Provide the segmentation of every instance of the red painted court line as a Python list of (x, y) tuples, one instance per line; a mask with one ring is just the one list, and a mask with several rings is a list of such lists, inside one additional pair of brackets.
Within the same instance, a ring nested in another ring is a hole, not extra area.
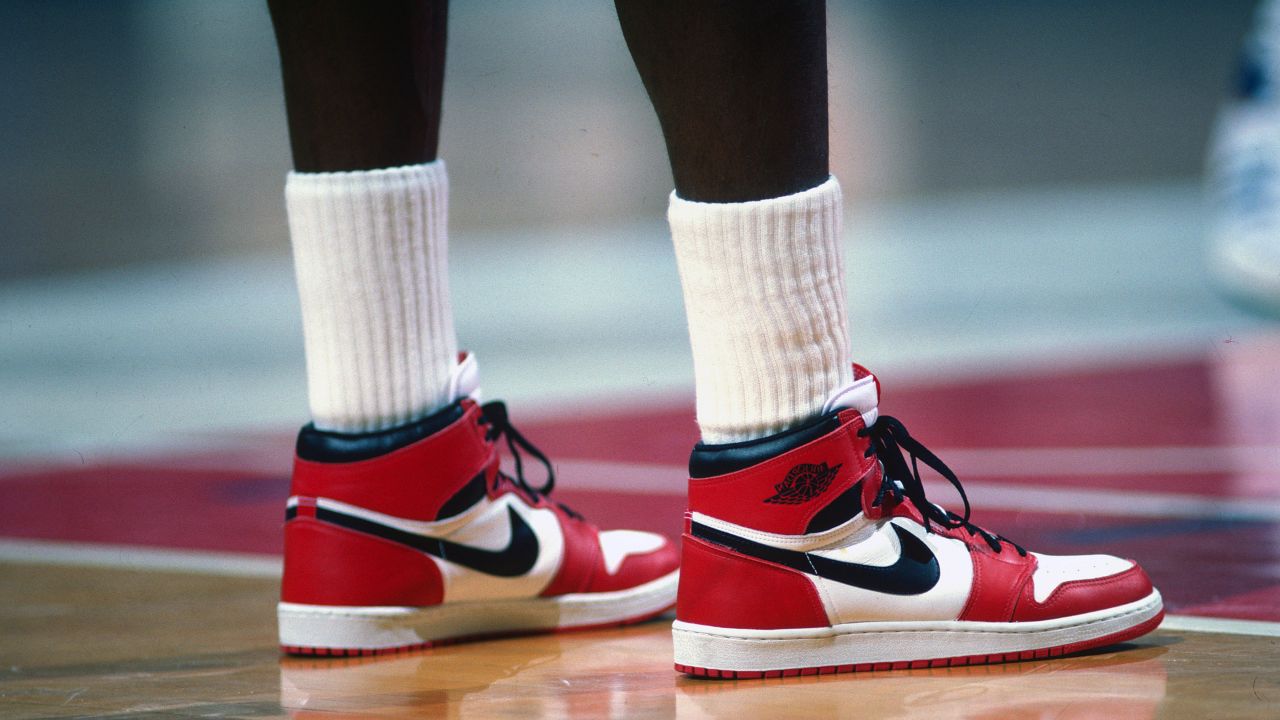
[[(0, 534), (8, 537), (250, 553), (280, 553), (282, 509), (288, 491), (286, 478), (205, 471), (196, 472), (132, 465), (11, 478), (0, 484)], [(1280, 620), (1280, 604), (1267, 605), (1276, 567), (1280, 567), (1280, 549), (1274, 545), (1277, 523), (1197, 523), (1182, 519), (1099, 516), (1080, 506), (1055, 512), (977, 509), (974, 519), (1036, 550), (1054, 553), (1110, 552), (1139, 559), (1167, 594), (1171, 612), (1200, 607), (1206, 615)], [(604, 527), (630, 527), (677, 537), (685, 505), (683, 494), (574, 489), (557, 490), (557, 497)]]
[(1195, 615), (1207, 617), (1223, 617), (1249, 620), (1272, 621), (1280, 620), (1280, 583), (1248, 592), (1238, 593), (1223, 592), (1212, 601), (1183, 607), (1179, 612), (1186, 615)]
[[(1207, 448), (1226, 445), (1280, 446), (1264, 410), (1248, 404), (1213, 362), (1182, 362), (1040, 374), (907, 387), (887, 382), (883, 410), (905, 421), (911, 432), (932, 448), (1078, 449)], [(55, 465), (0, 472), (0, 536), (243, 553), (279, 553), (293, 436), (282, 433), (244, 437), (221, 436), (217, 448), (196, 448), (91, 465)], [(974, 519), (1036, 550), (1058, 553), (1108, 552), (1138, 558), (1166, 592), (1170, 611), (1280, 621), (1280, 547), (1276, 522), (1138, 516), (1106, 515), (1064, 500), (1061, 507), (1015, 510), (978, 507)], [(682, 467), (697, 433), (690, 401), (675, 407), (615, 408), (520, 422), (522, 430), (552, 457), (566, 461), (556, 496), (604, 527), (633, 527), (677, 537), (684, 508)], [(1035, 467), (1035, 487), (1111, 491), (1123, 505), (1121, 490), (1228, 498), (1276, 497), (1267, 473), (1112, 472), (1056, 475)], [(965, 455), (965, 479), (1014, 487), (1025, 482), (1006, 466), (998, 476), (983, 477), (981, 453)], [(575, 473), (606, 472), (628, 462), (635, 477), (647, 478), (644, 492), (629, 491), (625, 480), (611, 488), (608, 477), (575, 477)], [(1252, 408), (1241, 421), (1240, 407)], [(937, 499), (954, 506), (951, 496)]]
[[(881, 411), (902, 420), (913, 434), (931, 447), (1091, 447), (1197, 446), (1240, 443), (1227, 415), (1232, 403), (1219, 389), (1214, 366), (1206, 361), (1179, 361), (1113, 368), (1041, 373), (985, 379), (898, 386), (885, 377)], [(662, 464), (683, 464), (698, 435), (691, 401), (675, 406), (609, 411), (587, 408), (580, 415), (523, 423), (521, 427), (554, 457)]]
[(288, 478), (213, 471), (188, 471), (157, 465), (132, 464), (98, 466), (10, 476), (0, 483), (0, 536), (240, 552), (277, 553), (283, 551), (280, 537), (288, 485)]

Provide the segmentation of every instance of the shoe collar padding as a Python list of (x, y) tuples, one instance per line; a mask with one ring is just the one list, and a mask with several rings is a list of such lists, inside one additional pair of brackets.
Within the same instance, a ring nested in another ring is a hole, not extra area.
[(860, 413), (867, 428), (872, 427), (878, 417), (878, 404), (880, 391), (878, 379), (871, 372), (861, 365), (853, 364), (855, 381), (831, 393), (825, 403), (823, 409), (823, 414), (843, 409), (854, 409)]
[(466, 351), (458, 353), (458, 361), (451, 373), (449, 384), (449, 397), (451, 402), (456, 402), (468, 397), (479, 404), (481, 391), (479, 385), (478, 363), (474, 354)]

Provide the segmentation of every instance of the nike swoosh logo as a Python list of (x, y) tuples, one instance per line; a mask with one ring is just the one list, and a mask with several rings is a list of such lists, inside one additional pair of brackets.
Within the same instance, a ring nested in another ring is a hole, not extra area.
[(533, 569), (539, 554), (539, 542), (533, 530), (516, 510), (508, 505), (508, 515), (511, 531), (508, 545), (500, 550), (489, 550), (446, 540), (412, 533), (380, 523), (322, 507), (316, 509), (316, 519), (352, 530), (386, 539), (479, 572), (500, 577), (516, 577), (524, 575)]
[(926, 544), (909, 532), (891, 523), (899, 540), (901, 551), (899, 558), (890, 566), (876, 566), (845, 562), (814, 554), (777, 548), (753, 541), (695, 522), (691, 524), (691, 534), (695, 537), (726, 547), (742, 554), (786, 566), (804, 573), (821, 577), (847, 585), (881, 593), (903, 596), (922, 594), (932, 589), (939, 581), (940, 571), (938, 560)]

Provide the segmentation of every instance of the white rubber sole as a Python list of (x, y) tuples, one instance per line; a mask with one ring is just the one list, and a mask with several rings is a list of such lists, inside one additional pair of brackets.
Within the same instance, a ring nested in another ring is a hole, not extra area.
[(675, 572), (631, 589), (604, 593), (580, 593), (547, 598), (528, 598), (450, 603), (429, 607), (357, 607), (312, 605), (282, 602), (278, 603), (279, 643), (288, 653), (332, 655), (368, 654), (418, 648), (435, 644), (489, 636), (620, 624), (645, 620), (674, 606), (679, 572)]
[(737, 673), (757, 673), (820, 669), (830, 672), (915, 666), (963, 664), (1048, 657), (1134, 637), (1154, 628), (1163, 613), (1162, 597), (1155, 590), (1146, 598), (1123, 606), (1070, 617), (1045, 621), (1014, 623), (956, 621), (848, 623), (829, 627), (774, 630), (757, 630), (722, 628), (677, 621), (672, 625), (676, 666), (680, 671), (715, 677), (737, 677)]

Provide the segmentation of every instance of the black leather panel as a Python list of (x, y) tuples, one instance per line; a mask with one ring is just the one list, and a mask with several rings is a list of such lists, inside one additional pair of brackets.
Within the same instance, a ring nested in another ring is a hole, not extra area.
[(487, 485), (485, 471), (481, 470), (477, 475), (446, 501), (437, 514), (435, 520), (441, 520), (456, 516), (469, 509), (481, 501), (487, 495)]
[(805, 533), (810, 534), (821, 532), (831, 529), (851, 519), (862, 511), (861, 501), (862, 481), (858, 481), (826, 505), (813, 516), (806, 528)]
[(697, 443), (689, 459), (690, 478), (705, 478), (738, 471), (760, 463), (806, 444), (835, 430), (840, 424), (837, 411), (816, 418), (809, 423), (763, 438), (735, 443), (714, 445)]
[(456, 402), (421, 420), (379, 432), (351, 434), (317, 430), (310, 422), (300, 430), (296, 445), (296, 452), (300, 459), (316, 462), (336, 463), (355, 462), (370, 459), (418, 442), (457, 421), (464, 413), (460, 402)]

